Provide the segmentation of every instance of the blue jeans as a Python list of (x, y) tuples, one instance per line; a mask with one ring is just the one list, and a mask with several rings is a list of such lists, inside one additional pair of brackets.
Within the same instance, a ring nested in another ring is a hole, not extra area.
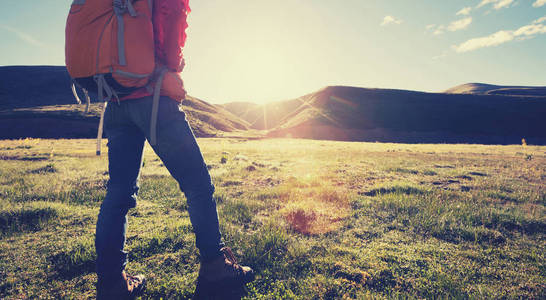
[[(103, 279), (119, 276), (127, 263), (127, 253), (123, 250), (126, 238), (127, 220), (128, 209), (135, 207), (139, 188), (139, 175), (142, 164), (144, 143), (150, 136), (150, 125), (152, 101), (151, 96), (109, 104), (105, 113), (104, 127), (108, 142), (109, 178), (106, 197), (101, 205), (96, 228), (95, 244), (97, 255), (97, 275)], [(160, 98), (157, 128), (157, 142), (153, 149), (177, 182), (187, 198), (189, 216), (196, 236), (196, 245), (200, 252), (201, 261), (211, 260), (221, 255), (219, 250), (223, 245), (221, 238), (215, 201), (212, 196), (214, 189), (209, 173), (194, 135), (186, 119), (183, 111), (179, 110), (178, 103), (167, 97)]]

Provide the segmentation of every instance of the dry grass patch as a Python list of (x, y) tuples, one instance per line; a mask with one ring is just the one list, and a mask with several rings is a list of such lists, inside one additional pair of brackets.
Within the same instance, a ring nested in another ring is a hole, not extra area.
[(292, 189), (290, 193), (281, 198), (283, 203), (283, 207), (280, 212), (291, 228), (299, 233), (311, 235), (328, 233), (336, 230), (340, 228), (344, 219), (349, 216), (350, 209), (348, 193), (345, 189), (337, 189), (330, 187), (321, 187), (310, 189)]

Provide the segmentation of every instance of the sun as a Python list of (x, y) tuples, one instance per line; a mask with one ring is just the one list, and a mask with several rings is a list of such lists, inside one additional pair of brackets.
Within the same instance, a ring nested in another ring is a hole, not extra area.
[(290, 62), (290, 57), (286, 52), (283, 45), (269, 45), (265, 43), (251, 43), (242, 46), (236, 56), (232, 58), (233, 62), (237, 69), (235, 70), (226, 70), (233, 74), (236, 74), (236, 78), (232, 78), (234, 86), (239, 94), (241, 98), (248, 99), (257, 103), (262, 103), (275, 100), (281, 100), (286, 90), (287, 86), (291, 85), (294, 64)]

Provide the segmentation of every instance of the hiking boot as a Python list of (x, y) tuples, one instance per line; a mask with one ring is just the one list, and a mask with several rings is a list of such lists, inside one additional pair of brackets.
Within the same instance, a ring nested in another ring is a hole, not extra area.
[(249, 267), (239, 265), (236, 260), (230, 248), (228, 247), (223, 247), (220, 251), (223, 255), (209, 262), (201, 263), (198, 280), (200, 283), (209, 285), (211, 284), (217, 287), (223, 287), (240, 286), (253, 281), (255, 277), (254, 271)]
[(144, 275), (140, 275), (132, 276), (127, 274), (124, 270), (120, 279), (112, 282), (106, 282), (99, 280), (97, 287), (97, 299), (103, 300), (110, 299), (134, 299), (137, 297), (142, 295), (146, 287), (146, 280)]

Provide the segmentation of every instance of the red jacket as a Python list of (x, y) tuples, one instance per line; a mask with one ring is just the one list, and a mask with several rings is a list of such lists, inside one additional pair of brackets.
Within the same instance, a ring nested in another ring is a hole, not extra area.
[[(153, 18), (154, 34), (156, 62), (157, 64), (166, 66), (169, 71), (177, 73), (183, 72), (184, 63), (182, 49), (185, 45), (186, 35), (185, 31), (188, 26), (187, 21), (187, 16), (190, 11), (189, 0), (154, 0)], [(141, 88), (127, 96), (124, 97), (120, 100), (134, 99), (152, 95), (146, 88)]]

